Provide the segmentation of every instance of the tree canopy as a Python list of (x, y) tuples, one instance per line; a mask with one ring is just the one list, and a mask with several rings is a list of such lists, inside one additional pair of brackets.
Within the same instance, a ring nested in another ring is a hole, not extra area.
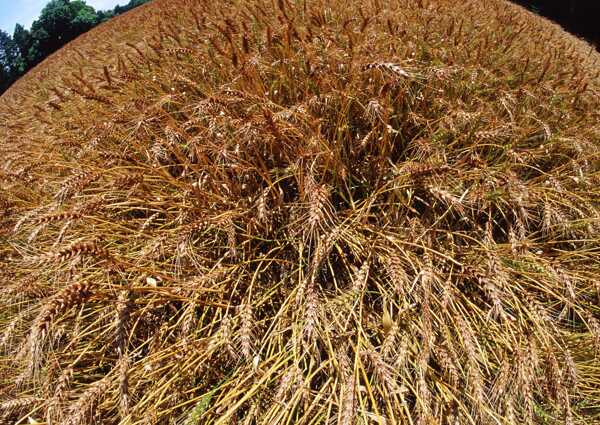
[(97, 25), (98, 19), (96, 12), (93, 7), (86, 5), (84, 1), (52, 0), (44, 7), (39, 18), (32, 23), (31, 32), (33, 38), (39, 41), (39, 48), (42, 58), (62, 47), (66, 42), (70, 41), (82, 33), (87, 31)]
[(19, 65), (18, 59), (19, 57), (19, 50), (16, 44), (10, 36), (4, 31), (0, 30), (0, 91), (4, 91), (10, 84), (10, 77), (15, 74)]

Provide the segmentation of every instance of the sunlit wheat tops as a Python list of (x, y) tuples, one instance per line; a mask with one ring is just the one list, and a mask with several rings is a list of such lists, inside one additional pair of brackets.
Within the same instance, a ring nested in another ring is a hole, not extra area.
[(0, 101), (0, 424), (73, 424), (386, 424), (433, 425), (600, 424), (600, 58), (591, 47), (504, 0), (268, 1), (156, 0), (83, 35), (18, 81)]

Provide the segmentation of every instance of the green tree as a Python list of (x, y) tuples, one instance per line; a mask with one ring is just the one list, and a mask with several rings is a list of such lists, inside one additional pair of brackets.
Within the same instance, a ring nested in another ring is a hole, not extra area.
[(98, 11), (97, 12), (97, 17), (98, 23), (101, 23), (106, 21), (110, 19), (115, 16), (115, 15), (114, 11), (110, 10), (100, 10)]
[(18, 74), (22, 75), (29, 69), (29, 65), (28, 54), (33, 42), (30, 32), (26, 29), (20, 24), (16, 24), (15, 29), (13, 33), (13, 40), (17, 46), (19, 50), (20, 55), (17, 60), (17, 64)]
[(30, 32), (26, 29), (20, 24), (16, 24), (15, 29), (13, 35), (13, 40), (17, 45), (19, 49), (20, 53), (22, 57), (26, 57), (28, 51), (31, 46), (32, 40)]
[[(82, 33), (92, 28), (97, 24), (98, 20), (95, 10), (83, 1), (55, 0), (51, 0), (43, 9), (38, 19), (33, 22), (31, 29), (32, 44), (28, 53), (28, 58), (36, 62), (55, 51)], [(41, 55), (37, 55), (36, 50), (32, 51), (31, 47), (38, 47)]]
[(86, 3), (81, 1), (77, 1), (70, 4), (74, 13), (74, 17), (71, 23), (71, 29), (76, 36), (91, 29), (99, 23), (98, 17), (94, 8), (85, 4)]
[(122, 6), (117, 5), (114, 9), (114, 14), (116, 15), (127, 12), (128, 11), (145, 3), (149, 1), (150, 0), (130, 0), (126, 5)]
[(0, 92), (2, 92), (12, 84), (16, 79), (18, 75), (18, 61), (20, 54), (18, 47), (9, 34), (2, 30), (0, 30)]

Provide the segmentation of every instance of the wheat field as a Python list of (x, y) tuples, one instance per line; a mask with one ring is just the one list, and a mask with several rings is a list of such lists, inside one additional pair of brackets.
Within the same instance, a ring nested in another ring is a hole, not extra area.
[(0, 100), (0, 421), (9, 424), (447, 424), (600, 424), (600, 55), (553, 24), (503, 0), (227, 0), (155, 0), (82, 35), (19, 80)]

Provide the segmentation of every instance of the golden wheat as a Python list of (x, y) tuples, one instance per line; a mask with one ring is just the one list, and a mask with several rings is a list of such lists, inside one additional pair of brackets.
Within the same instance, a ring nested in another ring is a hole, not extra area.
[(322, 424), (384, 423), (389, 424), (600, 424), (600, 232), (600, 57), (585, 43), (504, 0), (260, 1), (156, 0), (84, 34), (24, 76), (0, 100), (0, 250), (0, 422), (7, 423), (124, 424)]

